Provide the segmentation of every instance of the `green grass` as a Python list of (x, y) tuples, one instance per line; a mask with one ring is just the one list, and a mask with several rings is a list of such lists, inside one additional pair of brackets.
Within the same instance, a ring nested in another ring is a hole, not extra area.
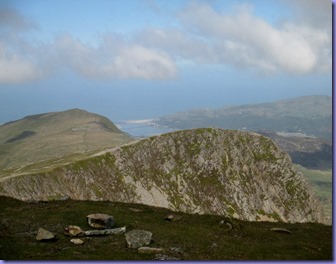
[[(153, 235), (153, 241), (151, 246), (164, 248), (165, 254), (187, 260), (332, 260), (332, 227), (319, 224), (295, 224), (260, 222), (247, 222), (224, 218), (220, 216), (198, 215), (175, 213), (183, 218), (176, 221), (165, 221), (164, 217), (173, 212), (166, 209), (136, 204), (128, 204), (108, 202), (78, 201), (73, 200), (31, 203), (27, 203), (4, 197), (0, 197), (0, 259), (33, 260), (150, 260), (155, 258), (153, 254), (147, 255), (139, 254), (136, 250), (126, 248), (125, 235), (114, 235), (99, 237), (84, 237), (85, 245), (75, 245), (70, 242), (70, 238), (63, 234), (64, 228), (69, 225), (77, 225), (86, 230), (91, 229), (86, 222), (86, 215), (93, 213), (106, 213), (114, 216), (118, 226), (127, 226), (127, 230), (140, 229), (151, 231)], [(56, 233), (57, 240), (53, 242), (37, 242), (35, 238), (39, 226)], [(279, 227), (289, 229), (293, 234), (276, 233), (269, 230), (273, 227)], [(170, 252), (170, 247), (177, 247), (183, 250), (182, 254)], [(231, 222), (233, 229), (219, 223), (223, 219)]]
[(311, 184), (316, 194), (316, 195), (323, 205), (326, 217), (328, 217), (331, 221), (332, 213), (332, 171), (330, 170), (315, 170), (307, 169), (299, 165), (295, 165), (296, 169), (302, 173), (307, 179)]
[[(35, 163), (40, 163), (49, 159), (61, 159), (65, 156), (74, 154), (80, 156), (94, 150), (110, 148), (127, 143), (133, 140), (130, 136), (121, 131), (109, 120), (102, 116), (77, 109), (74, 109), (66, 111), (42, 114), (28, 117), (9, 123), (5, 124), (0, 127), (0, 171), (9, 173), (14, 170), (17, 170), (25, 166), (29, 167)], [(0, 178), (3, 177), (3, 173), (1, 173)]]

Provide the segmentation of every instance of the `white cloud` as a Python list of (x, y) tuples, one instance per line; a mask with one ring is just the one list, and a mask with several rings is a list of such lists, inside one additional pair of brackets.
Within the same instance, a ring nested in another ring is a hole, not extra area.
[(186, 61), (196, 64), (206, 64), (233, 65), (240, 68), (253, 69), (260, 73), (272, 73), (285, 72), (293, 74), (307, 74), (320, 71), (327, 72), (331, 70), (331, 5), (328, 0), (278, 0), (284, 2), (296, 12), (296, 17), (291, 21), (285, 21), (281, 24), (272, 25), (263, 19), (254, 15), (252, 5), (241, 5), (229, 14), (222, 13), (203, 3), (194, 2), (183, 9), (177, 16), (181, 25), (177, 28), (148, 28), (131, 36), (127, 39), (120, 35), (104, 35), (100, 42), (94, 46), (74, 38), (71, 34), (59, 36), (49, 43), (42, 43), (38, 44), (27, 41), (25, 33), (37, 28), (37, 24), (11, 9), (0, 9), (0, 83), (10, 83), (34, 81), (66, 68), (86, 78), (95, 79), (137, 78), (146, 79), (163, 79), (172, 78), (177, 75), (177, 63)]
[(13, 9), (4, 7), (6, 8), (0, 8), (0, 83), (17, 83), (36, 80), (41, 77), (41, 73), (34, 61), (27, 52), (31, 51), (31, 46), (23, 40), (20, 37), (21, 32), (25, 32), (37, 28), (36, 24), (32, 21), (22, 16)]
[(237, 7), (234, 13), (230, 15), (218, 12), (206, 4), (193, 3), (179, 13), (179, 18), (183, 27), (182, 29), (156, 29), (146, 30), (137, 35), (137, 41), (148, 47), (159, 48), (167, 52), (177, 60), (181, 59), (191, 61), (195, 63), (220, 64), (230, 64), (239, 67), (251, 68), (263, 73), (287, 72), (293, 74), (306, 74), (318, 71), (331, 71), (331, 36), (325, 27), (311, 27), (310, 24), (300, 23), (295, 24), (288, 21), (277, 27), (271, 25), (264, 20), (253, 15), (253, 9), (251, 5), (242, 5)]
[(0, 83), (17, 83), (36, 80), (41, 77), (41, 73), (35, 65), (28, 60), (15, 54), (9, 54), (4, 47), (0, 47)]
[(174, 63), (169, 56), (161, 52), (159, 52), (137, 45), (131, 45), (131, 46), (121, 49), (118, 55), (112, 63), (103, 68), (107, 74), (113, 73), (115, 68), (118, 76), (125, 78), (134, 77), (148, 79), (163, 79), (176, 76), (176, 68)]
[[(0, 43), (0, 83), (11, 83), (30, 82), (45, 77), (54, 72), (61, 70), (68, 69), (83, 77), (91, 79), (122, 79), (129, 78), (152, 79), (161, 79), (174, 78), (177, 73), (176, 65), (169, 55), (162, 51), (158, 51), (132, 42), (128, 42), (121, 39), (111, 42), (107, 42), (104, 40), (96, 47), (86, 44), (70, 35), (64, 35), (56, 38), (52, 43), (40, 45), (39, 47), (33, 47), (27, 44), (25, 49), (30, 51), (29, 56), (23, 52), (17, 47), (13, 51), (13, 46), (9, 47), (8, 43)], [(21, 42), (20, 46), (24, 46)]]
[(61, 71), (65, 69), (69, 69), (74, 72), (83, 77), (93, 79), (115, 79), (130, 78), (153, 79), (165, 79), (175, 77), (177, 70), (174, 62), (168, 54), (162, 51), (140, 45), (131, 40), (127, 41), (121, 36), (113, 37), (106, 35), (96, 47), (76, 39), (69, 34), (58, 36), (50, 43), (31, 44), (27, 42), (23, 34), (31, 29), (33, 24), (15, 11), (11, 10), (5, 10), (0, 9), (0, 14), (7, 14), (0, 18), (0, 57), (0, 83), (14, 83), (29, 82), (46, 77), (54, 72)]
[[(315, 28), (302, 25), (295, 25), (288, 22), (277, 28), (269, 24), (264, 20), (253, 15), (251, 8), (241, 8), (233, 15), (226, 15), (217, 12), (207, 5), (199, 4), (193, 4), (183, 11), (180, 15), (181, 21), (186, 28), (196, 36), (202, 36), (208, 39), (209, 46), (216, 51), (218, 58), (218, 63), (232, 63), (239, 66), (256, 68), (263, 72), (271, 72), (284, 71), (295, 74), (301, 74), (321, 70), (330, 69), (331, 65), (331, 60), (324, 55), (331, 52), (331, 38), (326, 29)], [(208, 63), (213, 63), (210, 59)], [(195, 41), (195, 37), (191, 36)]]
[(143, 31), (135, 37), (136, 42), (140, 43), (145, 46), (153, 48), (158, 48), (170, 54), (176, 61), (183, 60), (191, 60), (196, 63), (214, 63), (217, 59), (216, 52), (213, 48), (206, 40), (201, 37), (194, 36), (189, 34), (188, 32), (176, 29), (148, 29)]
[(81, 75), (88, 78), (108, 78), (106, 79), (121, 78), (164, 79), (174, 77), (176, 74), (176, 68), (174, 62), (168, 55), (163, 52), (158, 51), (130, 42), (125, 41), (121, 38), (117, 39), (115, 38), (105, 37), (97, 48), (88, 45), (67, 35), (57, 39), (52, 46), (59, 67), (67, 67)]

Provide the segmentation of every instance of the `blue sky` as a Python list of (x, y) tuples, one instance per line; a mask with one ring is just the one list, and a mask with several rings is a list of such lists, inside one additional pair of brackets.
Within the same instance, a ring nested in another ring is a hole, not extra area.
[(204, 107), (212, 108), (230, 105), (264, 102), (306, 95), (319, 94), (332, 95), (331, 48), (331, 16), (332, 8), (330, 0), (224, 0), (193, 1), (187, 0), (27, 0), (0, 0), (0, 124), (33, 114), (79, 108), (105, 115), (113, 121), (129, 119), (147, 119), (193, 108)]

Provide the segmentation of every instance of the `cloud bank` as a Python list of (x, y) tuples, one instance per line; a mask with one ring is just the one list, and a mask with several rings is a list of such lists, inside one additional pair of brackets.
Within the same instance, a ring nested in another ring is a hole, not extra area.
[(318, 28), (287, 22), (277, 28), (271, 25), (264, 20), (253, 15), (251, 8), (241, 8), (231, 15), (222, 14), (216, 11), (208, 5), (202, 4), (192, 4), (178, 15), (184, 30), (158, 29), (147, 30), (143, 34), (138, 36), (141, 42), (152, 47), (159, 47), (170, 52), (171, 57), (188, 59), (197, 63), (218, 64), (230, 64), (240, 67), (251, 68), (263, 73), (285, 72), (295, 74), (304, 74), (319, 71), (329, 70), (331, 66), (331, 34), (327, 28)]
[(327, 0), (302, 0), (290, 1), (284, 0), (296, 13), (296, 17), (291, 21), (284, 21), (275, 26), (254, 14), (252, 5), (240, 5), (234, 13), (227, 14), (203, 3), (195, 2), (188, 5), (175, 16), (180, 25), (177, 29), (173, 27), (165, 28), (154, 27), (145, 29), (126, 38), (120, 35), (104, 34), (97, 45), (91, 45), (73, 37), (70, 33), (56, 36), (50, 43), (37, 41), (29, 41), (28, 37), (30, 32), (38, 29), (38, 24), (12, 9), (6, 8), (0, 9), (0, 83), (12, 83), (29, 82), (46, 77), (53, 73), (67, 69), (83, 77), (90, 79), (126, 79), (130, 78), (151, 79), (167, 79), (176, 77), (180, 61), (188, 61), (194, 64), (225, 65), (231, 65), (235, 67), (250, 69), (262, 74), (274, 74), (283, 72), (291, 74), (308, 74), (318, 72), (327, 72), (331, 70), (331, 2)]

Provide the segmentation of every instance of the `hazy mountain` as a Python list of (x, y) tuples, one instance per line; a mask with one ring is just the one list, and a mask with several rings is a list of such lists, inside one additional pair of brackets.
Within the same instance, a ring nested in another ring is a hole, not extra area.
[(307, 168), (312, 169), (332, 169), (332, 145), (325, 140), (313, 137), (305, 136), (301, 134), (275, 132), (267, 130), (257, 131), (257, 132), (272, 139), (276, 143), (277, 143), (282, 150), (288, 153), (291, 157), (293, 163), (299, 164)]
[(214, 127), (230, 129), (244, 129), (252, 131), (264, 129), (281, 132), (302, 133), (325, 139), (331, 143), (332, 135), (332, 98), (328, 96), (317, 96), (307, 96), (261, 104), (251, 104), (235, 106), (228, 106), (216, 109), (209, 109), (205, 108), (192, 110), (162, 117), (154, 121), (158, 125), (165, 126), (171, 128), (182, 129), (186, 129), (204, 127)]
[(120, 145), (130, 141), (130, 137), (121, 131), (109, 120), (102, 116), (77, 109), (74, 109), (62, 112), (57, 112), (28, 116), (22, 119), (4, 124), (0, 126), (0, 170), (15, 168), (53, 158), (60, 158), (66, 155), (78, 156), (79, 157), (85, 153), (93, 150)]
[(314, 193), (302, 175), (295, 170), (288, 155), (280, 150), (270, 139), (255, 133), (208, 128), (174, 132), (137, 141), (115, 148), (97, 153), (89, 158), (38, 173), (22, 175), (11, 175), (0, 180), (0, 195), (10, 196), (24, 200), (30, 199), (45, 200), (67, 197), (79, 200), (105, 200), (144, 204), (168, 208), (173, 210), (191, 213), (214, 214), (252, 221), (317, 222), (323, 222), (322, 206), (315, 197)]

